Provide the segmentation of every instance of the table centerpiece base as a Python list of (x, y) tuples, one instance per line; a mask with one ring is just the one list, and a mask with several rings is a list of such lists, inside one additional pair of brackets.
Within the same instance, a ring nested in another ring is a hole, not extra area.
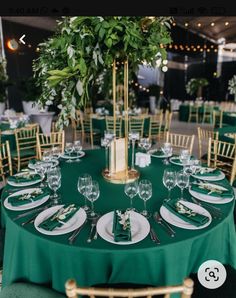
[(140, 173), (137, 170), (133, 169), (128, 169), (128, 171), (124, 171), (111, 174), (106, 170), (104, 169), (102, 172), (102, 176), (103, 176), (105, 180), (111, 183), (118, 184), (124, 184), (132, 182), (136, 180), (140, 177)]

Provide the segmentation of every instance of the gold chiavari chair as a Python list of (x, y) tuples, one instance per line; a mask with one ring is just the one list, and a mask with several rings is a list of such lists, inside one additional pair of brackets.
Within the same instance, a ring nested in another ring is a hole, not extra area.
[(12, 174), (12, 167), (11, 154), (9, 145), (9, 141), (5, 141), (7, 142), (0, 144), (0, 178), (1, 176), (0, 188), (4, 186), (6, 183), (6, 177), (11, 176)]
[(197, 105), (189, 105), (189, 113), (188, 122), (190, 122), (194, 119), (196, 122), (197, 124), (199, 121), (199, 106)]
[(193, 292), (193, 288), (194, 284), (192, 279), (186, 277), (182, 284), (170, 286), (158, 287), (146, 287), (138, 289), (128, 288), (120, 288), (122, 289), (114, 288), (82, 287), (78, 287), (75, 280), (71, 279), (66, 282), (65, 286), (67, 298), (77, 298), (79, 294), (79, 296), (87, 296), (91, 298), (100, 297), (107, 297), (111, 298), (116, 297), (125, 297), (129, 298), (140, 297), (144, 297), (151, 298), (155, 296), (161, 296), (165, 298), (170, 298), (172, 294), (180, 294), (182, 298), (191, 298)]
[(145, 118), (142, 116), (130, 116), (129, 118), (128, 129), (129, 127), (129, 132), (134, 131), (132, 132), (137, 132), (139, 133), (139, 137), (141, 138), (143, 137), (144, 125)]
[(232, 185), (235, 179), (236, 173), (236, 144), (234, 143), (230, 143), (217, 140), (211, 138), (209, 139), (208, 148), (208, 162), (207, 162), (209, 167), (216, 167), (220, 169), (224, 172), (230, 183)]
[(148, 115), (149, 113), (149, 108), (142, 107), (141, 110), (141, 114), (144, 115)]
[[(116, 122), (115, 120), (116, 130), (116, 135), (117, 137), (121, 137), (122, 135), (122, 116), (116, 116)], [(105, 116), (106, 128), (106, 130), (112, 130), (113, 132), (114, 128), (114, 117), (112, 116)]]
[(192, 152), (195, 136), (193, 135), (186, 135), (174, 133), (167, 132), (166, 135), (166, 142), (172, 143), (171, 144), (174, 150), (177, 149), (188, 149), (190, 154), (192, 154)]
[(82, 118), (83, 117), (83, 113), (79, 110), (77, 110), (75, 119), (73, 118), (71, 118), (71, 122), (73, 133), (73, 141), (74, 141), (78, 139), (82, 139), (80, 140), (84, 141), (84, 130)]
[(38, 157), (41, 161), (43, 153), (43, 152), (48, 149), (55, 147), (59, 148), (62, 154), (64, 152), (65, 140), (65, 134), (64, 130), (62, 131), (56, 132), (52, 132), (48, 135), (44, 135), (43, 133), (37, 133), (36, 137), (37, 141), (37, 147)]
[(214, 128), (222, 128), (223, 124), (223, 111), (221, 110), (213, 110), (212, 119), (212, 123)]
[(94, 142), (100, 138), (101, 134), (100, 130), (94, 128), (93, 125), (93, 121), (92, 114), (90, 115), (84, 114), (82, 118), (81, 117), (82, 133), (82, 142), (83, 144), (86, 139), (86, 141), (89, 140), (92, 150), (94, 147)]
[(213, 106), (206, 104), (203, 105), (203, 110), (202, 123), (213, 123), (213, 110), (214, 110)]
[(209, 138), (216, 139), (218, 139), (219, 135), (219, 133), (213, 130), (204, 129), (200, 127), (197, 128), (198, 132), (198, 137), (199, 155), (199, 159), (203, 161), (207, 161), (208, 145)]
[(37, 153), (36, 136), (39, 131), (39, 125), (37, 124), (31, 124), (29, 126), (15, 130), (16, 150), (12, 151), (11, 153), (13, 164), (13, 168), (14, 168), (18, 171), (20, 171), (21, 167), (26, 165), (30, 159), (35, 158), (37, 158)]
[(148, 136), (150, 140), (155, 140), (159, 139), (160, 140), (161, 131), (163, 118), (163, 114), (161, 113), (158, 115), (159, 114), (150, 116), (149, 132), (149, 136)]
[(162, 125), (160, 137), (160, 140), (166, 139), (166, 134), (169, 130), (170, 131), (171, 124), (172, 120), (172, 115), (174, 114), (168, 110), (166, 110), (165, 114), (163, 116), (163, 121), (164, 123)]

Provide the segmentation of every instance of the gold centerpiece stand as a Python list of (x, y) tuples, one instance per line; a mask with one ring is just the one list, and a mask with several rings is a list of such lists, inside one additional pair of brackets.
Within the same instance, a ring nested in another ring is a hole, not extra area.
[[(139, 178), (140, 174), (136, 169), (131, 169), (128, 165), (128, 139), (129, 135), (128, 122), (128, 66), (128, 59), (123, 63), (119, 63), (119, 65), (124, 65), (124, 138), (117, 138), (115, 137), (110, 146), (109, 171), (104, 169), (102, 172), (104, 179), (109, 182), (116, 184), (124, 184), (135, 181)], [(113, 93), (113, 118), (114, 122), (113, 127), (114, 134), (116, 137), (116, 112), (117, 108), (116, 95), (116, 69), (117, 71), (116, 62), (114, 59), (112, 67), (113, 89), (112, 87)]]

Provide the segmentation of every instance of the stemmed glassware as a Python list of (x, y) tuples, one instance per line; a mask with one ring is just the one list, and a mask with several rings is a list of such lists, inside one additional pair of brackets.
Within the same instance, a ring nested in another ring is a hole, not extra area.
[(43, 188), (45, 186), (43, 182), (44, 176), (45, 178), (46, 169), (43, 165), (41, 161), (37, 161), (35, 164), (35, 172), (40, 175), (41, 179), (40, 187)]
[(143, 215), (148, 218), (149, 217), (151, 216), (150, 212), (149, 214), (146, 208), (146, 204), (147, 200), (149, 200), (152, 196), (152, 183), (148, 180), (144, 179), (139, 182), (139, 193), (138, 191), (139, 196), (144, 202), (144, 210), (140, 213)]
[(124, 189), (125, 193), (130, 199), (130, 208), (127, 210), (135, 211), (135, 208), (133, 208), (133, 198), (138, 194), (139, 188), (138, 183), (139, 182), (135, 181), (133, 182), (132, 182), (125, 184), (125, 188)]
[(200, 160), (196, 159), (192, 159), (191, 161), (190, 159), (188, 166), (184, 167), (184, 172), (189, 175), (196, 174), (201, 170), (201, 164)]
[(170, 169), (165, 169), (163, 175), (163, 182), (164, 186), (168, 189), (168, 197), (167, 201), (171, 200), (170, 199), (171, 189), (173, 189), (176, 185), (176, 172)]
[(186, 189), (189, 185), (189, 175), (184, 172), (184, 170), (177, 172), (176, 177), (176, 181), (177, 185), (181, 190), (181, 196), (180, 200), (186, 200), (183, 197), (183, 191), (185, 187)]
[(84, 196), (84, 206), (82, 208), (86, 211), (88, 211), (90, 209), (88, 205), (87, 207), (87, 196), (86, 198), (87, 193), (91, 187), (92, 183), (92, 177), (88, 174), (86, 173), (80, 176), (79, 175), (77, 186), (78, 191)]
[(86, 193), (87, 200), (88, 199), (91, 203), (91, 210), (89, 214), (89, 218), (94, 219), (92, 218), (96, 218), (100, 215), (97, 213), (95, 213), (94, 208), (94, 202), (99, 198), (100, 192), (99, 185), (97, 181), (93, 180), (92, 180), (91, 184)]
[(57, 191), (61, 186), (61, 172), (59, 167), (56, 167), (52, 169), (47, 173), (47, 181), (49, 188), (53, 190), (54, 193), (52, 197), (55, 204), (58, 203), (58, 199), (59, 197), (57, 193)]
[(75, 141), (74, 140), (73, 149), (74, 147), (74, 151), (77, 155), (77, 159), (76, 157), (75, 162), (80, 162), (81, 160), (80, 161), (79, 155), (82, 149), (81, 141), (79, 140)]
[(72, 162), (71, 155), (72, 151), (73, 153), (74, 148), (73, 143), (69, 142), (68, 141), (65, 145), (65, 153), (69, 155), (69, 159), (65, 162), (71, 163)]
[(138, 145), (146, 151), (146, 154), (150, 148), (151, 148), (152, 144), (149, 138), (141, 138), (139, 144), (141, 145)]
[(134, 165), (134, 153), (135, 145), (135, 141), (139, 140), (139, 132), (131, 131), (128, 136), (128, 137), (132, 144), (132, 159), (131, 170), (135, 171), (133, 170), (135, 170)]
[(191, 156), (190, 155), (189, 150), (185, 149), (182, 149), (180, 152), (179, 158), (182, 163), (182, 164), (184, 168), (189, 165), (190, 160)]
[(101, 138), (101, 146), (105, 148), (105, 173), (109, 173), (108, 158), (108, 149), (110, 144), (110, 140), (109, 139), (104, 137), (105, 138)]
[(166, 142), (162, 145), (161, 149), (166, 157), (163, 161), (163, 162), (165, 165), (169, 165), (170, 164), (169, 159), (169, 158), (172, 154), (173, 150), (171, 143)]

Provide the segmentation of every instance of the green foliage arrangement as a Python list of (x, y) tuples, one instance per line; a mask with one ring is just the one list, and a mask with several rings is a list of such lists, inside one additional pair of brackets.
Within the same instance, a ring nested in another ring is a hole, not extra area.
[(65, 17), (62, 21), (58, 22), (58, 29), (54, 36), (53, 36), (43, 43), (39, 45), (40, 50), (39, 57), (33, 63), (34, 74), (37, 79), (38, 85), (42, 85), (42, 93), (39, 100), (42, 106), (56, 104), (61, 111), (59, 117), (58, 126), (68, 125), (70, 117), (75, 118), (75, 109), (85, 105), (88, 100), (91, 100), (91, 88), (101, 73), (112, 68), (112, 64), (114, 59), (120, 62), (120, 66), (127, 58), (129, 63), (129, 68), (134, 72), (143, 61), (155, 67), (157, 59), (166, 59), (166, 53), (165, 46), (171, 42), (170, 29), (171, 17), (117, 16), (94, 16), (90, 17), (82, 16), (76, 17)]
[(9, 83), (8, 77), (6, 71), (6, 61), (1, 59), (0, 64), (0, 102), (5, 102), (7, 98), (6, 91), (7, 88), (10, 84)]
[(235, 101), (236, 99), (236, 75), (234, 75), (228, 82), (228, 89), (230, 94), (234, 94), (235, 96)]
[(190, 79), (186, 85), (186, 92), (190, 95), (196, 95), (198, 91), (199, 87), (203, 87), (208, 85), (209, 83), (207, 79), (203, 78), (193, 78), (191, 79)]

